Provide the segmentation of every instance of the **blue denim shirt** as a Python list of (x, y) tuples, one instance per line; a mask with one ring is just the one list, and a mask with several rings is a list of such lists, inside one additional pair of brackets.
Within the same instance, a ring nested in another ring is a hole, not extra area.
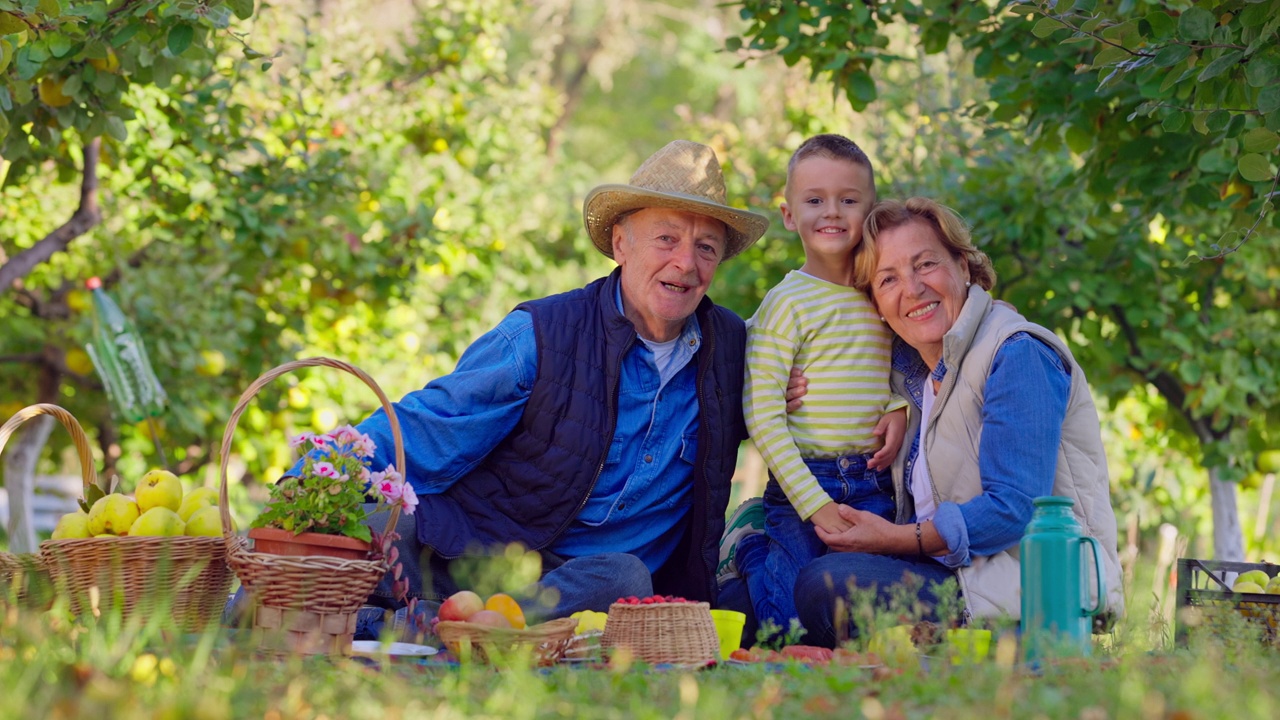
[[(962, 504), (941, 502), (932, 521), (951, 552), (938, 560), (952, 568), (970, 565), (972, 555), (988, 556), (1018, 543), (1033, 514), (1033, 498), (1052, 493), (1061, 434), (1071, 385), (1071, 373), (1055, 350), (1027, 333), (1021, 332), (1011, 335), (996, 352), (985, 387), (978, 461), (983, 493)], [(941, 381), (947, 370), (942, 362), (930, 373), (917, 353), (903, 343), (896, 343), (893, 361), (896, 368), (905, 374), (908, 393), (918, 413), (923, 405), (923, 383), (929, 379)], [(918, 455), (919, 434), (911, 442), (904, 468), (908, 479)]]
[[(653, 572), (669, 558), (680, 538), (673, 530), (691, 508), (692, 475), (699, 425), (695, 363), (690, 362), (702, 343), (697, 319), (691, 315), (677, 343), (665, 378), (659, 375), (651, 350), (638, 340), (623, 359), (619, 389), (617, 425), (606, 464), (579, 516), (548, 549), (565, 558), (608, 552), (635, 554)], [(405, 396), (395, 407), (405, 440), (406, 468), (404, 474), (418, 494), (440, 494), (471, 471), (515, 427), (530, 396), (537, 369), (537, 349), (530, 314), (516, 310), (473, 343), (461, 356), (454, 371)], [(378, 444), (374, 469), (394, 461), (392, 438), (385, 413), (381, 409), (357, 426)]]

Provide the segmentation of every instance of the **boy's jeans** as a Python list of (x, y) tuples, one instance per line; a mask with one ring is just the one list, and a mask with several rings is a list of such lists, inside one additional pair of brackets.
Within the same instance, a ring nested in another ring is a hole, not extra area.
[[(797, 614), (794, 597), (795, 583), (801, 569), (814, 559), (826, 554), (828, 548), (818, 537), (811, 522), (801, 520), (771, 472), (763, 498), (766, 526), (764, 534), (744, 537), (739, 545), (736, 561), (741, 574), (746, 578), (757, 620), (762, 625), (770, 619), (784, 634)], [(871, 455), (849, 455), (834, 459), (809, 459), (806, 464), (833, 501), (876, 514), (892, 521), (895, 511), (891, 473), (888, 468), (878, 471), (865, 467)]]

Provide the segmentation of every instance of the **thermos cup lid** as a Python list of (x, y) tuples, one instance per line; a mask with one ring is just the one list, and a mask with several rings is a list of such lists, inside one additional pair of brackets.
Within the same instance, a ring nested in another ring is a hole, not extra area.
[(1034, 499), (1033, 504), (1037, 507), (1074, 507), (1074, 501), (1071, 497), (1053, 496), (1042, 496)]

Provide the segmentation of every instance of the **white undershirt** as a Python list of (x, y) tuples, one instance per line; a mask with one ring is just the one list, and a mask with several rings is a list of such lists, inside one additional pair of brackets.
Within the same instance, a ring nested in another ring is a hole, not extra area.
[(917, 456), (913, 466), (909, 488), (914, 500), (917, 520), (923, 522), (931, 519), (936, 511), (932, 489), (932, 480), (924, 458), (925, 450), (924, 440), (935, 397), (932, 377), (925, 377), (922, 404), (922, 419), (920, 424)]
[(680, 338), (678, 335), (675, 339), (664, 342), (653, 342), (642, 337), (638, 338), (650, 349), (654, 356), (654, 361), (660, 376), (665, 377), (665, 371), (671, 362), (674, 349)]

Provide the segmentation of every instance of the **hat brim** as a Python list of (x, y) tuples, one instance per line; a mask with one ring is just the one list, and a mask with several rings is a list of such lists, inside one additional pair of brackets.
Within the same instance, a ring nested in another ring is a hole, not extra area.
[(722, 262), (740, 253), (759, 239), (767, 229), (769, 221), (766, 216), (708, 201), (703, 197), (655, 191), (626, 184), (607, 184), (596, 187), (585, 197), (583, 209), (584, 223), (589, 235), (598, 250), (613, 259), (612, 228), (619, 215), (628, 211), (646, 208), (668, 208), (701, 214), (722, 221), (728, 229), (726, 250)]

